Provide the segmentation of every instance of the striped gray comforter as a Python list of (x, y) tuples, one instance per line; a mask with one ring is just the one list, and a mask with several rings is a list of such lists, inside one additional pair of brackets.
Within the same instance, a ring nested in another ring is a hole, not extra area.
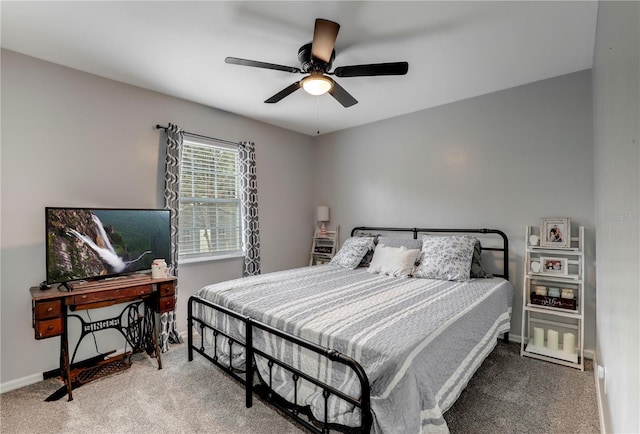
[[(426, 279), (390, 277), (369, 273), (364, 269), (348, 270), (332, 265), (301, 268), (237, 279), (208, 286), (198, 292), (198, 296), (328, 348), (335, 349), (359, 362), (367, 374), (371, 385), (371, 403), (374, 420), (372, 433), (389, 433), (449, 432), (442, 414), (450, 408), (482, 362), (495, 346), (497, 337), (509, 330), (513, 291), (509, 282), (499, 278), (455, 282)], [(342, 366), (283, 342), (274, 337), (256, 333), (253, 338), (255, 346), (355, 396), (359, 396), (359, 384), (356, 377)], [(350, 426), (360, 424), (359, 410), (338, 399), (330, 399), (329, 421)], [(324, 402), (320, 391), (303, 381), (298, 387), (298, 403), (309, 405), (316, 419), (324, 420)], [(244, 335), (243, 325), (199, 305), (197, 316), (213, 324), (222, 325), (234, 335)], [(275, 369), (273, 388), (281, 396), (293, 402), (293, 389), (290, 377)], [(238, 349), (232, 354), (234, 367), (244, 365), (243, 353)], [(264, 360), (257, 360), (257, 367), (263, 378), (267, 378), (268, 368)], [(228, 351), (228, 346), (220, 345), (220, 351)]]

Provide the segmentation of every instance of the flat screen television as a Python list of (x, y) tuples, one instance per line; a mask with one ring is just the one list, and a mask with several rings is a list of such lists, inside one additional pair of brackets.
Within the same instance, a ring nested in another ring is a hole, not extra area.
[(62, 208), (48, 207), (45, 209), (46, 227), (46, 280), (48, 284), (66, 282), (76, 280), (92, 280), (149, 270), (154, 259), (164, 259), (169, 265), (171, 257), (170, 211), (157, 209)]

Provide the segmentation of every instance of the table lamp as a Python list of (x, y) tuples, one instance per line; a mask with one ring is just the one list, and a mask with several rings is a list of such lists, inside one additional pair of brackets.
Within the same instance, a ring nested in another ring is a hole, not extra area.
[(318, 206), (317, 209), (317, 221), (321, 223), (321, 228), (319, 234), (319, 236), (323, 237), (327, 237), (327, 232), (326, 228), (325, 223), (329, 221), (329, 207), (327, 206)]

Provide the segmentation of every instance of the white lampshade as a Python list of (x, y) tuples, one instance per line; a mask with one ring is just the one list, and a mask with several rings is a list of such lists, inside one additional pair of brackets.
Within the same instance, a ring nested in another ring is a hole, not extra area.
[(301, 84), (304, 90), (310, 94), (317, 96), (322, 95), (329, 91), (333, 86), (333, 80), (330, 78), (319, 73), (312, 72), (311, 75), (306, 77), (301, 80)]
[(327, 222), (330, 220), (329, 215), (329, 207), (327, 206), (318, 206), (317, 209), (317, 221), (322, 222)]

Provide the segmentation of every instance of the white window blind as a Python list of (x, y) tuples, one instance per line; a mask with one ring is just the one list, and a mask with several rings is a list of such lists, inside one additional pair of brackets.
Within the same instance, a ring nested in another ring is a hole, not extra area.
[(226, 255), (240, 254), (242, 250), (241, 229), (241, 213), (239, 187), (238, 152), (236, 148), (208, 144), (185, 139), (183, 143), (180, 187), (179, 236), (179, 254), (182, 259), (196, 259)]

